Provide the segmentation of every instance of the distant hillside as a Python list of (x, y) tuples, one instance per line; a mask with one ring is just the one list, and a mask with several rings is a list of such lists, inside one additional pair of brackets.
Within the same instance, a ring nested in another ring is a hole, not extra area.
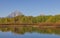
[[(40, 23), (60, 23), (60, 14), (58, 15), (53, 15), (55, 16), (51, 15), (42, 15), (34, 17), (32, 16), (26, 16), (22, 14), (22, 13), (18, 11), (16, 11), (12, 12), (12, 13), (7, 16), (9, 17), (1, 18), (0, 19), (0, 24), (33, 24), (37, 23), (35, 24)], [(11, 17), (13, 18), (8, 18)]]
[(23, 15), (22, 12), (16, 10), (16, 11), (13, 12), (6, 17), (14, 17), (18, 16)]

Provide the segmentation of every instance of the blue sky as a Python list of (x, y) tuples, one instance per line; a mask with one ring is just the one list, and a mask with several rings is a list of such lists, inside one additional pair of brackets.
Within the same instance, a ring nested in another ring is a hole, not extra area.
[(12, 12), (16, 10), (18, 10), (22, 12), (23, 14), (28, 15), (36, 16), (42, 14), (51, 15), (60, 14), (60, 0), (0, 0), (0, 17), (4, 17), (8, 15)]

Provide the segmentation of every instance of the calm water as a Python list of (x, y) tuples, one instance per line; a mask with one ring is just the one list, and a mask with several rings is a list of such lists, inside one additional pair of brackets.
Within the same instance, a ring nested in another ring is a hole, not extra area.
[(60, 28), (46, 28), (34, 27), (0, 27), (0, 38), (60, 38)]
[(50, 34), (43, 34), (34, 32), (32, 33), (26, 33), (22, 35), (23, 34), (15, 34), (11, 32), (1, 32), (0, 30), (0, 38), (60, 38), (60, 35)]

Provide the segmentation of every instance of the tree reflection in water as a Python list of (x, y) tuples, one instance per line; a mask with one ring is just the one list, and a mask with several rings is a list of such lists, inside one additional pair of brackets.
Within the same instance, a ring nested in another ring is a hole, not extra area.
[(23, 26), (17, 27), (17, 25), (15, 26), (6, 26), (2, 27), (0, 24), (0, 31), (5, 32), (11, 31), (12, 32), (18, 34), (23, 34), (27, 32), (31, 33), (34, 32), (46, 34), (60, 34), (60, 28), (54, 27), (56, 28), (51, 27), (53, 28), (49, 28), (45, 27), (46, 28), (42, 27), (43, 28), (37, 27), (27, 26)]

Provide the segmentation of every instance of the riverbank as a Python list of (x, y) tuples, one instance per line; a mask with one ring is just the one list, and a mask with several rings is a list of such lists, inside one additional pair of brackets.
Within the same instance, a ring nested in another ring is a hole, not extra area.
[(8, 24), (0, 24), (1, 25), (34, 25), (45, 26), (57, 26), (55, 25), (60, 26), (60, 23), (24, 23), (18, 24), (20, 23), (16, 24), (18, 23), (9, 23), (11, 24), (7, 23)]

